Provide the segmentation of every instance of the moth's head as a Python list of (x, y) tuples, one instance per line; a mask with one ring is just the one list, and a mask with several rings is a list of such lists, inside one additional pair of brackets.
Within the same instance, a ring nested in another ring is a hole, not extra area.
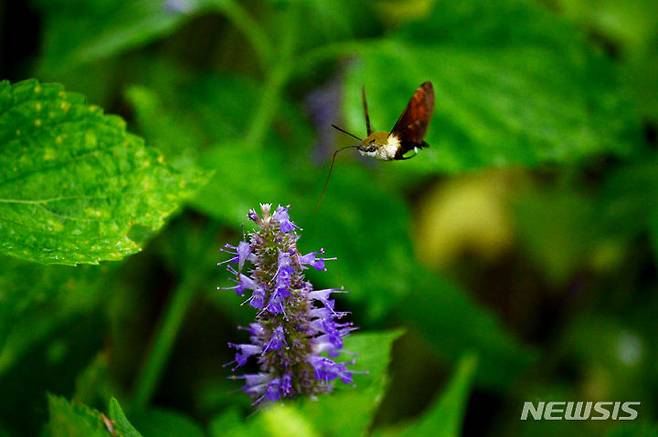
[(388, 132), (384, 131), (380, 131), (373, 133), (361, 141), (357, 146), (358, 151), (365, 156), (373, 156), (380, 147), (387, 144), (388, 136)]

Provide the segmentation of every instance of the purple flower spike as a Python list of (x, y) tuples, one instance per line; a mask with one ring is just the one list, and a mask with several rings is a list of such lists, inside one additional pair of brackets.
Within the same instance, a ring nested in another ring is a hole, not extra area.
[(338, 289), (313, 290), (312, 284), (305, 279), (304, 272), (309, 266), (319, 270), (325, 270), (325, 261), (336, 259), (318, 257), (324, 250), (301, 255), (297, 248), (298, 228), (290, 219), (287, 207), (278, 206), (272, 214), (272, 204), (261, 204), (261, 215), (250, 209), (248, 216), (257, 226), (256, 230), (236, 246), (227, 245), (227, 252), (233, 255), (229, 262), (237, 266), (237, 271), (231, 264), (226, 268), (234, 277), (237, 285), (228, 288), (241, 295), (250, 290), (249, 305), (258, 310), (255, 321), (247, 328), (250, 344), (228, 344), (237, 351), (235, 358), (236, 368), (245, 365), (252, 356), (260, 368), (260, 372), (236, 377), (245, 380), (244, 390), (256, 404), (307, 395), (312, 397), (331, 391), (336, 380), (349, 384), (352, 380), (352, 372), (346, 367), (354, 361), (342, 362), (335, 361), (343, 346), (343, 338), (355, 329), (351, 323), (342, 320), (349, 312), (335, 312), (331, 295), (342, 291)]

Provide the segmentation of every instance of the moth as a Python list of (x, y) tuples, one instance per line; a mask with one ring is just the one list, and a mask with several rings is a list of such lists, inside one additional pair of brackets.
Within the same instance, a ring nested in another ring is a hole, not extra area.
[[(432, 83), (427, 80), (416, 89), (406, 107), (391, 130), (373, 132), (371, 127), (365, 89), (362, 87), (362, 100), (367, 132), (367, 136), (364, 140), (332, 123), (332, 127), (360, 141), (356, 146), (347, 146), (356, 148), (362, 156), (364, 156), (386, 161), (393, 160), (407, 160), (417, 155), (419, 149), (430, 147), (424, 140), (434, 106), (434, 93)], [(410, 155), (406, 155), (410, 152), (414, 153)], [(343, 148), (334, 153), (340, 152)]]
[(412, 158), (418, 154), (419, 149), (430, 147), (424, 139), (432, 115), (435, 100), (433, 86), (429, 80), (421, 84), (415, 91), (404, 110), (393, 127), (390, 131), (379, 131), (373, 132), (370, 122), (368, 107), (364, 86), (362, 90), (362, 101), (367, 133), (367, 137), (363, 139), (344, 129), (332, 124), (332, 127), (358, 140), (358, 144), (347, 146), (337, 150), (333, 154), (328, 175), (318, 202), (318, 207), (326, 190), (333, 168), (337, 153), (354, 147), (363, 156), (385, 161), (404, 160)]

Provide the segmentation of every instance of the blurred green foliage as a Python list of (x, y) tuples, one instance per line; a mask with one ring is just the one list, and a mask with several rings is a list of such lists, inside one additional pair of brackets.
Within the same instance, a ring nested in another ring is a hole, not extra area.
[[(513, 0), (466, 2), (455, 0), (352, 1), (288, 0), (34, 0), (0, 3), (3, 32), (0, 95), (0, 314), (0, 435), (270, 435), (612, 435), (657, 435), (658, 227), (658, 79), (658, 10), (655, 1)], [(221, 363), (232, 359), (226, 345), (254, 315), (236, 296), (214, 291), (229, 280), (215, 264), (223, 258), (216, 250), (248, 230), (246, 211), (261, 202), (290, 204), (293, 220), (303, 228), (300, 248), (304, 253), (321, 247), (339, 260), (309, 277), (317, 287), (346, 287), (338, 306), (348, 309), (362, 332), (351, 335), (345, 348), (357, 356), (355, 384), (317, 400), (297, 400), (255, 412)], [(364, 135), (360, 90), (365, 84), (374, 128), (390, 129), (418, 83), (432, 80), (437, 102), (427, 139), (431, 146), (409, 162), (378, 163), (340, 155), (324, 203), (315, 208), (332, 150), (351, 141), (331, 131), (332, 122)], [(621, 426), (614, 422), (523, 422), (518, 419), (523, 400), (641, 400), (640, 422)], [(22, 40), (19, 25), (38, 37)]]

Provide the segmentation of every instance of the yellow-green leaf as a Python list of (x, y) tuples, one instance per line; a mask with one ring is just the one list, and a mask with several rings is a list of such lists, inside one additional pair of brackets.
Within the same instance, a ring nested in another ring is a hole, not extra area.
[(58, 84), (41, 84), (36, 79), (12, 84), (0, 82), (0, 252), (35, 262), (64, 264), (95, 263), (104, 260), (117, 260), (140, 250), (140, 244), (130, 235), (130, 231), (155, 231), (163, 225), (166, 217), (173, 212), (198, 183), (201, 177), (185, 177), (170, 167), (156, 149), (146, 146), (142, 139), (126, 131), (125, 123), (120, 117), (103, 114), (100, 108), (87, 104), (83, 96), (67, 92)]

